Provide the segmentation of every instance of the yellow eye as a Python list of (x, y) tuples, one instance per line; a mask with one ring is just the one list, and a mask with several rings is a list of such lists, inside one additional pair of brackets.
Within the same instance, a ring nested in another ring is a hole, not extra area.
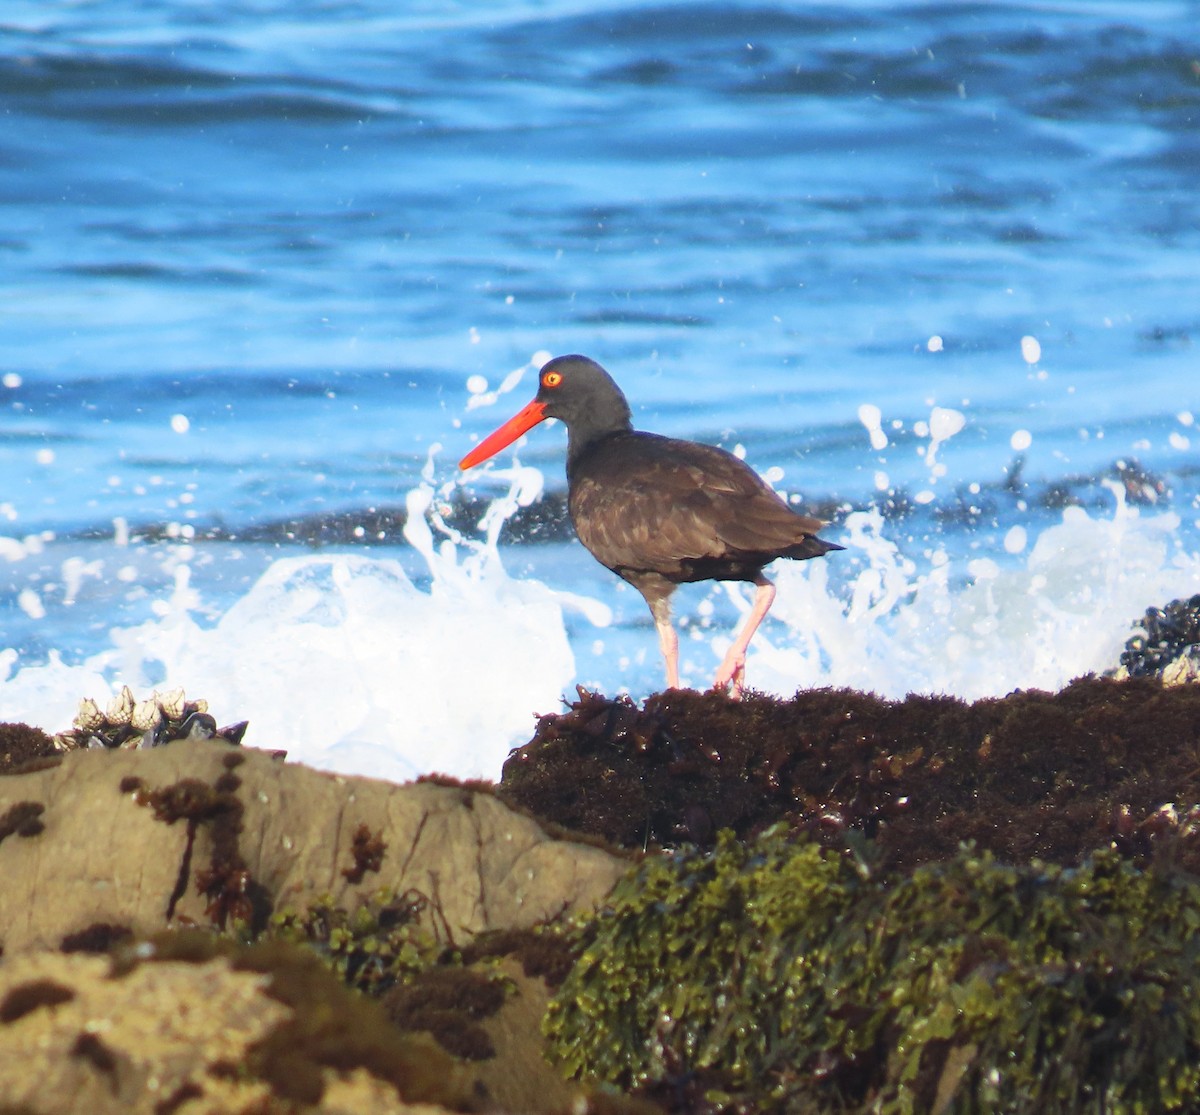
[(553, 388), (559, 386), (562, 381), (562, 375), (554, 371), (546, 373), (542, 378), (542, 383), (544, 387)]

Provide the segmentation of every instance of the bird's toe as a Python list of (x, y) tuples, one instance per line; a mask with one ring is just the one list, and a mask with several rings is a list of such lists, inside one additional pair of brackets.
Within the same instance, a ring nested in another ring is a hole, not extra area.
[(713, 689), (718, 690), (728, 688), (729, 696), (734, 699), (740, 698), (745, 674), (745, 654), (731, 651), (724, 659), (714, 678)]

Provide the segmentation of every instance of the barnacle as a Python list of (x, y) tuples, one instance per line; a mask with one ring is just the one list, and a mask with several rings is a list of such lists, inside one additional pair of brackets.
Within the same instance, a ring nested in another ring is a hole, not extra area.
[(131, 726), (136, 730), (142, 732), (151, 731), (157, 727), (162, 720), (162, 714), (154, 698), (136, 702), (133, 707), (130, 720)]
[(182, 719), (184, 707), (186, 703), (184, 690), (181, 686), (162, 692), (155, 691), (153, 697), (161, 711), (164, 718), (168, 720), (178, 720)]
[(89, 733), (105, 724), (105, 717), (96, 702), (88, 697), (80, 702), (79, 708), (73, 723), (80, 731)]
[(130, 723), (134, 707), (134, 698), (131, 689), (127, 685), (122, 687), (121, 691), (109, 701), (105, 714), (105, 719), (109, 725), (118, 726)]
[(148, 699), (136, 700), (129, 686), (125, 686), (109, 701), (104, 713), (94, 699), (86, 698), (81, 701), (71, 729), (55, 735), (53, 743), (58, 750), (155, 747), (178, 740), (221, 739), (228, 743), (241, 744), (248, 722), (242, 721), (218, 728), (216, 719), (208, 712), (208, 702), (202, 699), (188, 701), (182, 688), (153, 693)]

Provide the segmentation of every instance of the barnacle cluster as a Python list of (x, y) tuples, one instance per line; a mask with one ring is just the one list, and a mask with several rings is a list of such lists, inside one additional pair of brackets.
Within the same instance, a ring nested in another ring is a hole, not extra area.
[(54, 745), (60, 751), (88, 748), (145, 748), (159, 746), (175, 741), (219, 738), (229, 743), (240, 744), (248, 723), (244, 721), (219, 728), (204, 699), (188, 701), (182, 688), (153, 693), (148, 699), (136, 700), (129, 686), (123, 686), (120, 692), (110, 700), (104, 710), (91, 697), (81, 700), (72, 728), (55, 736)]
[(1133, 1112), (1195, 1110), (1200, 1102), (1200, 943), (1200, 881), (1162, 862), (1142, 868), (1112, 849), (1098, 851), (1075, 869), (1038, 863), (1010, 867), (970, 848), (890, 882), (849, 851), (826, 848), (779, 825), (750, 843), (723, 834), (712, 851), (652, 857), (614, 892), (609, 906), (582, 929), (582, 955), (547, 1015), (545, 1029), (555, 1058), (573, 1075), (635, 1089), (690, 1111), (1011, 1112)]
[(1130, 637), (1120, 657), (1120, 663), (1126, 676), (1161, 676), (1176, 663), (1182, 661), (1183, 665), (1173, 670), (1172, 674), (1189, 673), (1193, 679), (1200, 671), (1189, 667), (1188, 663), (1200, 665), (1200, 593), (1185, 599), (1179, 598), (1171, 601), (1162, 608), (1150, 607), (1135, 625), (1142, 629)]

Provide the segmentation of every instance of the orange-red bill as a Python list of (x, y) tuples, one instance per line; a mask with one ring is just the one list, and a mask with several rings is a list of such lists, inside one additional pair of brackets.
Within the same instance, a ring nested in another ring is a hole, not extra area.
[(545, 404), (535, 398), (518, 413), (474, 447), (459, 463), (460, 469), (465, 470), (489, 458), (513, 442), (545, 418)]

